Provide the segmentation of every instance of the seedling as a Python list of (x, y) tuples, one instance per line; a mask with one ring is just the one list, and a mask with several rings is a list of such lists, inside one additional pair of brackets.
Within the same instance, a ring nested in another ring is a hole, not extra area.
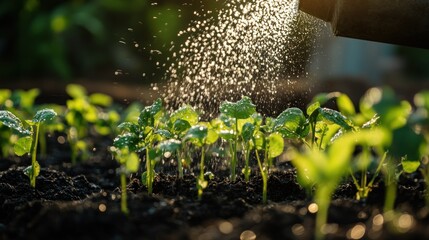
[(150, 106), (145, 107), (141, 112), (137, 122), (125, 122), (119, 125), (118, 127), (123, 133), (114, 139), (114, 146), (120, 149), (127, 148), (131, 151), (139, 153), (141, 152), (145, 152), (146, 170), (142, 175), (142, 182), (147, 186), (149, 195), (152, 193), (152, 188), (155, 175), (155, 166), (157, 159), (157, 153), (154, 149), (155, 142), (162, 140), (162, 134), (165, 132), (159, 131), (160, 120), (164, 112), (161, 99), (158, 99)]
[(200, 173), (197, 179), (197, 183), (198, 199), (201, 200), (204, 189), (208, 186), (208, 182), (205, 178), (205, 158), (207, 146), (212, 144), (216, 142), (218, 138), (218, 135), (211, 125), (210, 123), (203, 123), (203, 122), (190, 128), (184, 138), (185, 141), (189, 141), (192, 144), (201, 149), (201, 155), (199, 167)]
[(101, 135), (107, 135), (111, 133), (111, 126), (116, 125), (120, 118), (119, 114), (114, 111), (104, 112), (99, 107), (105, 108), (111, 106), (113, 99), (109, 96), (104, 94), (96, 93), (89, 95), (84, 87), (74, 84), (69, 84), (66, 89), (67, 93), (73, 98), (67, 101), (67, 111), (65, 115), (65, 119), (68, 126), (67, 134), (72, 153), (71, 159), (73, 164), (77, 163), (78, 159), (87, 159), (89, 154), (88, 150), (90, 146), (89, 147), (87, 139), (91, 127), (93, 126), (95, 131), (96, 132)]
[(173, 134), (176, 141), (171, 141), (166, 143), (168, 145), (174, 144), (176, 142), (176, 144), (178, 140), (181, 144), (174, 149), (174, 151), (170, 151), (170, 153), (176, 152), (177, 161), (178, 173), (179, 178), (183, 178), (183, 164), (187, 162), (188, 163), (190, 162), (188, 156), (185, 142), (179, 141), (184, 138), (187, 132), (192, 126), (197, 124), (199, 120), (199, 116), (197, 112), (189, 105), (185, 105), (172, 113), (169, 119), (168, 128), (169, 126), (169, 131)]
[(252, 114), (256, 112), (256, 108), (249, 97), (244, 96), (240, 101), (234, 103), (226, 101), (220, 105), (220, 112), (225, 116), (221, 118), (224, 122), (231, 130), (232, 139), (226, 139), (230, 142), (231, 146), (230, 150), (231, 154), (231, 163), (230, 167), (231, 177), (231, 181), (235, 181), (236, 179), (237, 155), (237, 148), (239, 140), (240, 134), (241, 129), (239, 129), (239, 119), (246, 119), (252, 116)]
[(119, 171), (120, 173), (121, 189), (121, 210), (124, 214), (129, 215), (129, 211), (127, 203), (127, 181), (126, 179), (129, 174), (137, 172), (139, 168), (139, 163), (140, 161), (138, 155), (134, 152), (130, 152), (128, 148), (118, 149), (112, 146), (110, 150), (111, 151), (116, 160), (120, 163), (120, 167)]
[(298, 172), (298, 179), (301, 184), (306, 187), (311, 188), (315, 187), (314, 201), (318, 206), (318, 210), (316, 218), (315, 239), (319, 240), (324, 238), (323, 227), (326, 223), (328, 214), (328, 210), (332, 195), (337, 186), (342, 178), (347, 172), (349, 168), (350, 160), (357, 145), (380, 146), (387, 145), (390, 140), (390, 136), (388, 132), (381, 129), (377, 129), (371, 130), (368, 129), (357, 132), (350, 132), (346, 133), (337, 139), (328, 147), (326, 151), (321, 151), (316, 146), (301, 153), (296, 150), (292, 150), (290, 157)]
[[(255, 153), (258, 164), (262, 178), (263, 187), (262, 194), (262, 200), (263, 204), (267, 204), (267, 198), (269, 171), (270, 166), (272, 163), (272, 159), (278, 156), (283, 153), (284, 145), (284, 140), (282, 136), (278, 132), (272, 133), (264, 133), (258, 130), (254, 134), (252, 139), (254, 143), (255, 147)], [(260, 154), (261, 150), (263, 154), (263, 162), (261, 159)]]
[(14, 152), (19, 156), (29, 153), (31, 157), (31, 166), (27, 167), (24, 171), (26, 175), (30, 177), (30, 184), (34, 189), (36, 184), (36, 179), (40, 172), (40, 166), (36, 159), (37, 155), (37, 148), (39, 136), (39, 130), (42, 123), (52, 119), (57, 115), (55, 111), (51, 109), (44, 109), (36, 112), (32, 120), (28, 120), (24, 121), (30, 126), (30, 130), (24, 127), (22, 121), (11, 112), (6, 110), (0, 111), (0, 122), (4, 125), (18, 132), (21, 136), (15, 144), (14, 147)]

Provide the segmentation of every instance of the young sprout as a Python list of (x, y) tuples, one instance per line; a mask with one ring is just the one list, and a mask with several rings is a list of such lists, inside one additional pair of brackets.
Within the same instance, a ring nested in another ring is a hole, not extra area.
[(190, 128), (184, 138), (184, 140), (189, 142), (197, 147), (201, 149), (201, 157), (199, 166), (200, 172), (199, 177), (198, 175), (197, 181), (198, 199), (201, 200), (203, 192), (203, 190), (207, 187), (208, 183), (205, 179), (205, 158), (207, 147), (212, 144), (216, 142), (218, 138), (218, 135), (210, 123), (202, 122)]
[(187, 155), (186, 143), (179, 140), (183, 139), (187, 132), (192, 126), (197, 124), (199, 120), (199, 116), (197, 112), (189, 105), (185, 105), (172, 113), (170, 117), (168, 127), (169, 125), (169, 131), (174, 134), (174, 136), (181, 144), (176, 150), (171, 152), (172, 153), (176, 152), (177, 158), (178, 174), (179, 178), (183, 178), (183, 163), (190, 161)]
[(231, 154), (231, 163), (230, 167), (231, 177), (231, 181), (236, 181), (236, 168), (238, 159), (237, 158), (237, 148), (239, 140), (240, 135), (239, 122), (240, 119), (247, 119), (251, 117), (256, 111), (256, 107), (251, 101), (250, 97), (243, 96), (242, 99), (234, 103), (226, 101), (220, 105), (220, 111), (223, 116), (220, 117), (224, 122), (230, 129), (230, 131), (232, 138), (227, 139), (231, 146), (230, 150)]
[[(258, 164), (262, 178), (263, 185), (262, 196), (262, 200), (263, 204), (267, 203), (268, 180), (269, 176), (269, 169), (273, 159), (283, 153), (284, 147), (284, 140), (282, 136), (278, 132), (266, 134), (258, 130), (254, 134), (252, 140), (255, 146), (255, 152)], [(261, 150), (263, 154), (263, 162), (261, 159), (260, 154)]]
[(30, 130), (24, 127), (22, 121), (12, 113), (6, 110), (0, 111), (0, 123), (18, 132), (21, 137), (17, 141), (14, 146), (14, 152), (19, 156), (29, 153), (31, 157), (31, 166), (27, 167), (24, 172), (30, 179), (30, 184), (34, 189), (36, 185), (36, 179), (40, 172), (40, 166), (36, 159), (37, 155), (37, 150), (39, 135), (39, 130), (42, 123), (52, 119), (57, 115), (55, 111), (51, 109), (44, 109), (36, 112), (32, 120), (26, 120), (25, 122), (30, 126)]
[(301, 153), (295, 150), (290, 151), (290, 157), (297, 170), (299, 182), (305, 187), (311, 188), (315, 187), (314, 201), (318, 206), (318, 210), (316, 218), (315, 237), (316, 240), (324, 239), (323, 227), (326, 223), (328, 214), (328, 209), (331, 201), (332, 195), (340, 181), (347, 172), (349, 168), (350, 160), (357, 145), (380, 146), (388, 145), (391, 137), (389, 132), (382, 129), (366, 129), (358, 132), (348, 132), (338, 138), (328, 147), (326, 151), (322, 151), (317, 147), (309, 149), (305, 152)]
[(157, 99), (152, 105), (144, 108), (140, 114), (137, 123), (131, 122), (124, 122), (117, 127), (123, 132), (114, 139), (114, 146), (120, 149), (127, 147), (131, 151), (139, 153), (141, 152), (145, 152), (146, 170), (142, 175), (142, 182), (147, 186), (149, 195), (151, 194), (155, 175), (155, 165), (158, 159), (158, 153), (154, 149), (155, 143), (161, 141), (164, 134), (168, 134), (167, 132), (159, 130), (160, 120), (164, 113), (161, 99)]
[(139, 163), (140, 161), (138, 155), (134, 152), (130, 152), (127, 147), (120, 149), (113, 147), (109, 150), (111, 151), (115, 159), (120, 163), (120, 167), (119, 172), (120, 172), (121, 192), (121, 211), (128, 216), (129, 212), (127, 201), (127, 181), (126, 179), (129, 174), (137, 172), (139, 168)]

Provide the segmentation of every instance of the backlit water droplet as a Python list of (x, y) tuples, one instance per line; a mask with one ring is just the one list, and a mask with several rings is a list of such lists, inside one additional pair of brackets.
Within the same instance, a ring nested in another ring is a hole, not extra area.
[[(178, 34), (187, 38), (173, 55), (174, 61), (168, 71), (167, 77), (169, 82), (164, 94), (164, 98), (169, 108), (176, 108), (184, 103), (190, 104), (201, 109), (209, 116), (218, 113), (218, 106), (223, 101), (237, 99), (244, 95), (251, 96), (256, 103), (263, 103), (268, 110), (279, 101), (276, 97), (279, 83), (284, 83), (290, 76), (295, 77), (304, 74), (302, 60), (307, 53), (309, 47), (302, 47), (308, 39), (308, 34), (312, 32), (311, 24), (305, 25), (302, 15), (298, 13), (298, 0), (231, 0), (220, 8), (210, 13), (206, 11), (196, 12), (195, 15), (199, 17), (193, 24)], [(283, 94), (290, 94), (294, 92), (290, 90)]]

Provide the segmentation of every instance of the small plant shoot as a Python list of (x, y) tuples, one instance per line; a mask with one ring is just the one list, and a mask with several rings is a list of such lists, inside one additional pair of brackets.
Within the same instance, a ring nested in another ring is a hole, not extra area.
[(0, 123), (8, 127), (17, 132), (20, 137), (14, 146), (14, 151), (16, 155), (21, 156), (28, 153), (31, 158), (31, 165), (24, 169), (24, 173), (30, 178), (30, 184), (34, 189), (36, 186), (36, 179), (40, 172), (40, 166), (37, 160), (37, 149), (39, 138), (39, 132), (41, 124), (54, 118), (57, 114), (54, 110), (50, 109), (44, 109), (37, 111), (32, 120), (26, 120), (25, 123), (29, 125), (30, 129), (28, 129), (24, 126), (22, 121), (12, 113), (6, 110), (0, 111)]

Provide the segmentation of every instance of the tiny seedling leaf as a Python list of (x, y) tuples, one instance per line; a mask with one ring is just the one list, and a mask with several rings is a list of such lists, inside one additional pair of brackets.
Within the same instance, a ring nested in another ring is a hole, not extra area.
[(140, 114), (138, 121), (138, 124), (141, 126), (153, 126), (155, 123), (155, 115), (162, 111), (163, 106), (162, 105), (162, 100), (160, 99), (158, 99), (150, 106), (145, 107)]
[(223, 102), (220, 106), (220, 111), (221, 113), (233, 118), (240, 119), (244, 119), (248, 118), (252, 116), (252, 114), (256, 112), (256, 106), (252, 103), (250, 98), (245, 96), (242, 99), (237, 102), (233, 103), (228, 101)]
[(175, 123), (178, 120), (182, 120), (187, 121), (190, 125), (194, 125), (198, 123), (199, 119), (199, 116), (197, 112), (191, 106), (187, 105), (185, 105), (172, 113), (170, 117), (170, 121), (171, 123)]
[(39, 176), (41, 168), (40, 167), (39, 163), (37, 161), (35, 162), (34, 163), (34, 167), (31, 165), (27, 167), (23, 170), (24, 174), (28, 176), (30, 179), (35, 178), (38, 176)]
[(284, 149), (284, 140), (280, 133), (273, 133), (268, 136), (268, 145), (269, 143), (268, 152), (268, 157), (270, 158), (274, 158), (278, 156), (283, 153)]
[(32, 138), (28, 136), (27, 137), (23, 137), (18, 139), (14, 146), (14, 150), (15, 154), (19, 156), (23, 156), (25, 154), (30, 152), (32, 142)]
[(186, 140), (190, 140), (193, 143), (198, 146), (203, 146), (204, 142), (207, 137), (208, 133), (208, 129), (206, 126), (200, 125), (196, 125), (192, 127), (191, 127), (186, 134), (184, 139)]
[(125, 167), (127, 171), (127, 172), (134, 173), (138, 171), (139, 167), (139, 165), (140, 161), (138, 155), (134, 152), (130, 152), (126, 157)]
[(33, 118), (32, 122), (36, 123), (40, 123), (51, 120), (52, 119), (56, 116), (57, 116), (57, 113), (52, 109), (43, 109), (38, 111), (37, 111), (34, 117)]
[(98, 105), (103, 107), (107, 107), (111, 106), (111, 105), (113, 101), (112, 97), (111, 97), (108, 95), (100, 93), (94, 93), (89, 96), (89, 101), (91, 104)]
[(136, 150), (138, 143), (138, 136), (135, 135), (130, 133), (126, 133), (121, 135), (120, 135), (114, 139), (113, 144), (116, 147), (120, 149), (127, 147), (132, 151)]
[(345, 94), (340, 94), (337, 98), (337, 103), (339, 111), (346, 116), (354, 116), (356, 113), (356, 111), (353, 103), (351, 99)]
[(419, 167), (421, 163), (419, 162), (421, 161), (406, 160), (408, 159), (404, 158), (401, 163), (403, 168), (404, 172), (409, 173), (414, 173)]
[(21, 120), (12, 113), (9, 111), (5, 110), (1, 110), (0, 113), (0, 123), (22, 134), (27, 135), (31, 135), (31, 132), (23, 127)]
[(157, 134), (162, 137), (168, 139), (172, 138), (173, 136), (173, 135), (170, 131), (163, 129), (159, 129), (155, 131), (155, 134)]
[(303, 112), (298, 108), (289, 108), (284, 111), (273, 121), (274, 127), (274, 131), (280, 132), (284, 137), (291, 138), (304, 138), (308, 135), (309, 129), (306, 119)]
[(182, 119), (177, 119), (173, 124), (173, 131), (176, 133), (180, 133), (184, 132), (190, 128), (191, 128), (191, 124), (187, 121)]
[(242, 128), (241, 135), (244, 141), (247, 142), (251, 140), (253, 136), (255, 130), (255, 126), (252, 123), (248, 122), (244, 124)]
[(158, 147), (163, 153), (168, 152), (172, 153), (176, 151), (181, 148), (181, 144), (182, 144), (180, 140), (174, 139), (170, 139), (162, 142), (158, 145)]
[(332, 123), (336, 124), (340, 126), (346, 130), (350, 130), (353, 128), (352, 125), (351, 121), (349, 120), (343, 115), (339, 112), (328, 108), (320, 108), (319, 111), (319, 115), (322, 119), (323, 120), (329, 122), (327, 123)]

